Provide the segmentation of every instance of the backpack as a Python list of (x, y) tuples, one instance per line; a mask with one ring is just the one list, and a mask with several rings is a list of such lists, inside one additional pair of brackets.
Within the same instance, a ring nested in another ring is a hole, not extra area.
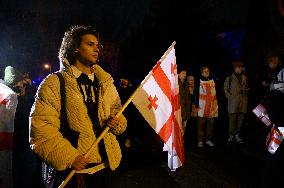
[[(70, 142), (73, 147), (77, 147), (79, 135), (79, 133), (69, 128), (67, 119), (66, 108), (66, 96), (65, 85), (65, 81), (61, 73), (57, 72), (55, 73), (59, 79), (60, 85), (61, 104), (60, 121), (60, 128), (59, 130), (66, 139)], [(44, 161), (42, 161), (42, 177), (44, 184), (46, 188), (53, 188), (55, 178), (58, 173), (52, 166)]]

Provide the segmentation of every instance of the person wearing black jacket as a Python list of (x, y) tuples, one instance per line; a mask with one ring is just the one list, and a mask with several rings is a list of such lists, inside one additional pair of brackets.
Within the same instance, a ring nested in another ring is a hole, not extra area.
[(14, 127), (14, 134), (13, 157), (13, 168), (14, 188), (33, 188), (31, 187), (37, 188), (44, 187), (41, 181), (41, 177), (40, 170), (41, 166), (39, 160), (33, 152), (30, 147), (29, 140), (29, 115), (34, 101), (34, 97), (36, 90), (32, 83), (31, 79), (28, 75), (24, 75), (23, 86), (19, 88), (18, 103), (15, 116)]

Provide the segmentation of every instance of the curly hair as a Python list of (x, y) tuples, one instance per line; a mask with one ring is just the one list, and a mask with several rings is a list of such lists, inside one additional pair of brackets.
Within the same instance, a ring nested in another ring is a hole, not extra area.
[(75, 50), (80, 46), (82, 38), (83, 35), (90, 34), (95, 35), (99, 42), (99, 35), (95, 28), (91, 26), (78, 25), (72, 26), (71, 25), (70, 29), (65, 32), (61, 45), (59, 52), (59, 58), (61, 62), (65, 57), (69, 62), (71, 65), (75, 63), (76, 58), (76, 54)]

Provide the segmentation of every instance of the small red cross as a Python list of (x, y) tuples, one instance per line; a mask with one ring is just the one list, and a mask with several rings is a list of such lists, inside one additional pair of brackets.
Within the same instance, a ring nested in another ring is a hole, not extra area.
[(156, 103), (158, 99), (156, 95), (155, 95), (154, 99), (150, 96), (149, 95), (148, 99), (150, 102), (150, 103), (148, 106), (149, 111), (152, 107), (156, 110), (158, 106)]
[(174, 76), (176, 75), (177, 64), (171, 64), (171, 73), (175, 75)]
[(0, 104), (5, 105), (9, 103), (9, 100), (6, 99), (2, 101), (1, 100)]
[(5, 105), (9, 103), (9, 100), (7, 99), (3, 99), (4, 95), (0, 95), (0, 104)]

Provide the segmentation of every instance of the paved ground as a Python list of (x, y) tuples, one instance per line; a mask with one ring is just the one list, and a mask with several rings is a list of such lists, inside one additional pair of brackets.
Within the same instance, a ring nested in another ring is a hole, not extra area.
[[(259, 187), (271, 187), (270, 183), (277, 184), (278, 179), (272, 179), (273, 175), (277, 169), (279, 163), (284, 164), (283, 160), (277, 163), (273, 159), (271, 163), (271, 155), (266, 152), (264, 145), (266, 130), (261, 133), (261, 128), (256, 130), (257, 122), (254, 122), (255, 126), (247, 124), (244, 128), (246, 144), (227, 144), (224, 129), (224, 124), (215, 129), (216, 133), (214, 139), (216, 146), (212, 148), (211, 147), (197, 148), (195, 139), (196, 137), (196, 129), (192, 126), (185, 138), (186, 158), (186, 164), (174, 172), (169, 171), (166, 163), (167, 157), (166, 153), (156, 151), (151, 153), (150, 151), (129, 157), (132, 161), (128, 160), (123, 168), (118, 172), (114, 178), (114, 182), (113, 187), (118, 188), (125, 188), (132, 187), (139, 188), (145, 187), (149, 188), (153, 187), (158, 188), (174, 188), (178, 187), (185, 188), (233, 188), (238, 187), (242, 188)], [(279, 178), (283, 176), (278, 174)]]
[(217, 146), (214, 148), (205, 147), (201, 149), (195, 148), (188, 150), (186, 154), (187, 156), (186, 164), (174, 172), (169, 171), (165, 162), (161, 162), (162, 158), (166, 161), (166, 155), (161, 156), (161, 160), (156, 160), (146, 159), (142, 162), (138, 162), (134, 166), (133, 164), (125, 168), (117, 175), (116, 180), (115, 187), (134, 187), (138, 188), (147, 187), (173, 187), (171, 188), (179, 187), (186, 188), (191, 187), (195, 188), (236, 187), (258, 187), (258, 178), (261, 178), (262, 166), (258, 165), (264, 163), (263, 159), (254, 153), (251, 152), (248, 146), (231, 145), (229, 146)]

